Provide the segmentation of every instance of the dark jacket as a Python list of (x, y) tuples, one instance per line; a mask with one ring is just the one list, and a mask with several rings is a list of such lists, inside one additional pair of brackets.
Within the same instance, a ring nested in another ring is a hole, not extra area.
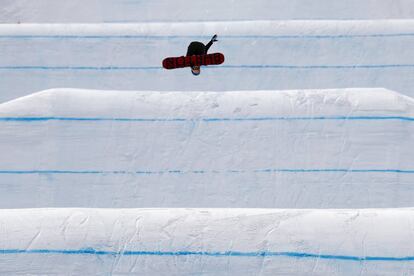
[(202, 55), (206, 54), (213, 43), (213, 41), (211, 41), (206, 45), (203, 44), (203, 43), (196, 41), (193, 42), (192, 41), (188, 47), (187, 54), (186, 54), (187, 56), (196, 55)]

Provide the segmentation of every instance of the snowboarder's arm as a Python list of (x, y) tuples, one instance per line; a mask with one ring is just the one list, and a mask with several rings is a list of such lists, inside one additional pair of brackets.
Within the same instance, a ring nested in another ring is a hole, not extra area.
[(215, 34), (212, 38), (208, 43), (208, 45), (207, 43), (205, 50), (206, 48), (206, 55), (208, 51), (212, 44), (217, 41), (217, 35)]

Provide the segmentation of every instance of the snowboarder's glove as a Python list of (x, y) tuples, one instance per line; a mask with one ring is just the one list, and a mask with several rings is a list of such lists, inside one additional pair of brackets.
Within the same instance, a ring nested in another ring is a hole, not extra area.
[(216, 34), (212, 37), (211, 41), (214, 42), (218, 41), (217, 38), (217, 34)]

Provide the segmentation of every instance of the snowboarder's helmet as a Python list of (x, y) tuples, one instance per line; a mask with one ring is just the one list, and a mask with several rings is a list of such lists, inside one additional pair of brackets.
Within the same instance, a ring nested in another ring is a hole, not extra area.
[(200, 74), (200, 67), (198, 66), (195, 66), (191, 67), (191, 70), (192, 74), (196, 76)]

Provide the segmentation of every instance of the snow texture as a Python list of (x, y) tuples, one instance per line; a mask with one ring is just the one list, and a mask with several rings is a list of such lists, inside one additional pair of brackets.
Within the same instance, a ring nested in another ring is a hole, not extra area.
[(271, 20), (288, 20), (309, 19), (313, 20), (330, 19), (350, 20), (355, 19), (414, 19), (414, 5), (412, 0), (349, 0), (343, 1), (321, 0), (280, 0), (274, 1), (270, 0), (212, 0), (206, 1), (172, 0), (153, 0), (149, 1), (135, 0), (75, 0), (67, 1), (45, 0), (2, 0), (0, 10), (0, 23), (111, 23), (168, 21), (166, 22), (187, 21), (254, 20), (260, 19)]
[[(344, 275), (411, 274), (414, 268), (413, 235), (414, 210), (394, 208), (412, 206), (414, 195), (413, 187), (414, 169), (410, 166), (413, 154), (414, 101), (409, 97), (384, 89), (350, 89), (282, 91), (186, 92), (101, 91), (69, 89), (54, 89), (33, 94), (0, 105), (1, 142), (0, 200), (1, 204), (0, 221), (0, 253), (1, 271), (16, 274), (67, 274), (210, 275), (310, 275)], [(395, 209), (359, 209), (366, 208), (390, 207)], [(138, 209), (110, 209), (120, 207), (142, 208)], [(66, 207), (87, 207), (87, 209), (71, 209)], [(313, 210), (275, 208), (309, 208)], [(162, 209), (148, 209), (148, 207), (166, 207)]]
[(349, 89), (304, 91), (198, 92), (142, 92), (60, 89), (44, 91), (0, 105), (0, 160), (1, 166), (0, 208), (40, 207), (211, 207), (324, 208), (411, 207), (414, 198), (412, 157), (414, 153), (414, 100), (386, 89)]
[[(414, 20), (317, 21), (233, 21), (169, 23), (109, 24), (0, 24), (0, 71), (2, 78), (0, 85), (0, 103), (43, 90), (61, 87), (107, 90), (205, 91), (323, 89), (358, 87), (383, 87), (414, 97), (414, 52), (411, 47), (414, 43)], [(223, 65), (206, 67), (198, 78), (194, 78), (188, 68), (165, 72), (161, 65), (164, 57), (184, 55), (190, 42), (196, 40), (207, 43), (213, 34), (218, 34), (219, 41), (212, 46), (210, 52), (222, 52), (227, 59)]]
[[(0, 275), (414, 275), (414, 77), (414, 5), (412, 0), (311, 0), (213, 0), (209, 1), (131, 0), (1, 0), (0, 12), (0, 29)], [(210, 51), (224, 53), (226, 61), (223, 65), (204, 67), (200, 76), (195, 77), (186, 69), (167, 71), (160, 68), (163, 57), (184, 55), (192, 40), (206, 42), (217, 32), (219, 40)]]
[(1, 246), (0, 260), (2, 273), (52, 275), (197, 275), (409, 275), (414, 272), (414, 254), (412, 242), (414, 238), (414, 209), (312, 210), (238, 209), (21, 209), (17, 210), (5, 210), (0, 213), (0, 224), (8, 226), (1, 228)]

